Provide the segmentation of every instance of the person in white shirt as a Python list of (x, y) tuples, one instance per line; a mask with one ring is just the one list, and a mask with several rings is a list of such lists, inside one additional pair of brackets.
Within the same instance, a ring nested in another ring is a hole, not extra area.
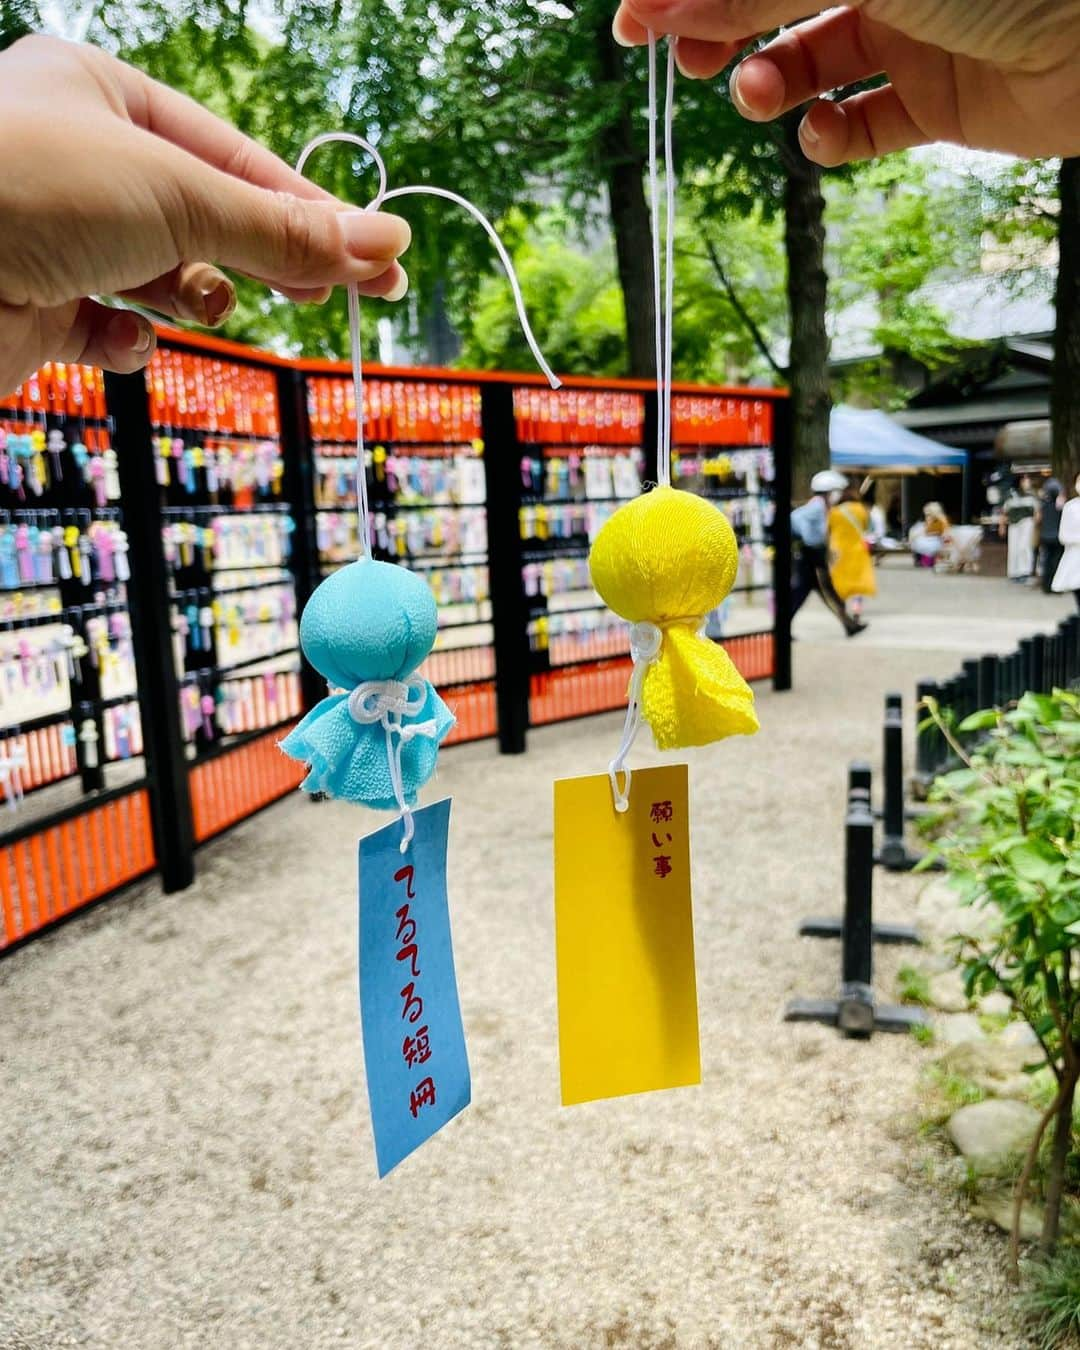
[(1074, 495), (1065, 503), (1061, 513), (1058, 536), (1063, 552), (1052, 582), (1053, 591), (1059, 593), (1072, 591), (1078, 610), (1080, 610), (1080, 475), (1074, 483)]

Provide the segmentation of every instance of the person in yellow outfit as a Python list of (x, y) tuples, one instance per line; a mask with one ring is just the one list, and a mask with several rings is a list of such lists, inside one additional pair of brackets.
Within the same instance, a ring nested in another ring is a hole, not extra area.
[(870, 520), (869, 513), (853, 486), (843, 491), (840, 501), (830, 509), (827, 520), (828, 532), (830, 575), (835, 590), (848, 607), (854, 618), (860, 616), (863, 597), (876, 595), (876, 577), (868, 539)]

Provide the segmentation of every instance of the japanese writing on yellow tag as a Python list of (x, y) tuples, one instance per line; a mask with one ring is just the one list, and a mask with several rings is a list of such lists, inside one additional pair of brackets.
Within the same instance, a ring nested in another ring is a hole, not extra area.
[(634, 771), (628, 811), (617, 814), (607, 774), (556, 781), (554, 801), (554, 860), (561, 1094), (563, 1105), (701, 1082), (691, 900), (687, 765), (675, 765)]

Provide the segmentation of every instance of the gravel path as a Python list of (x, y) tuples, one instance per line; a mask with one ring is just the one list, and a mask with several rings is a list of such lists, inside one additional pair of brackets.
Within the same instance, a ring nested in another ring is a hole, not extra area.
[[(822, 612), (801, 615), (794, 695), (760, 694), (763, 734), (691, 754), (696, 929), (705, 1083), (701, 1088), (559, 1109), (550, 863), (550, 782), (556, 775), (601, 770), (619, 734), (614, 715), (533, 734), (527, 758), (499, 758), (487, 744), (447, 753), (438, 791), (453, 794), (451, 901), (476, 1104), (381, 1184), (375, 1179), (354, 996), (354, 840), (371, 819), (345, 807), (290, 798), (205, 850), (196, 887), (171, 898), (146, 884), (0, 962), (3, 1072), (0, 1093), (0, 1348), (27, 1350), (252, 1350), (525, 1348), (883, 1347), (950, 1350), (1027, 1344), (1008, 1307), (1001, 1240), (967, 1218), (953, 1192), (933, 1180), (935, 1150), (914, 1135), (921, 1050), (902, 1036), (848, 1043), (826, 1029), (785, 1027), (779, 1013), (790, 994), (831, 994), (838, 976), (836, 947), (794, 937), (799, 915), (838, 909), (844, 761), (877, 752), (883, 689), (955, 669), (948, 615), (1057, 616), (1063, 607), (983, 579), (919, 578), (888, 572), (872, 633), (848, 643)], [(888, 644), (889, 624), (909, 625), (913, 598), (934, 597), (923, 649)], [(909, 918), (917, 882), (884, 877), (877, 892), (881, 918)], [(882, 957), (878, 985), (889, 993), (895, 957)]]

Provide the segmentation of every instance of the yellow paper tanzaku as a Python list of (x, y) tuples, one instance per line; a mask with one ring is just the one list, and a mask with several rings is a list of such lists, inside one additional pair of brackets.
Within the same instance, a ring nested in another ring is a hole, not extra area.
[(734, 734), (754, 734), (759, 728), (752, 691), (722, 647), (700, 634), (706, 615), (729, 594), (738, 569), (738, 546), (731, 526), (717, 506), (693, 494), (663, 485), (621, 507), (600, 530), (589, 554), (593, 586), (610, 609), (631, 623), (651, 622), (662, 630), (662, 647), (643, 678), (642, 716), (651, 726), (658, 749), (704, 745)]

